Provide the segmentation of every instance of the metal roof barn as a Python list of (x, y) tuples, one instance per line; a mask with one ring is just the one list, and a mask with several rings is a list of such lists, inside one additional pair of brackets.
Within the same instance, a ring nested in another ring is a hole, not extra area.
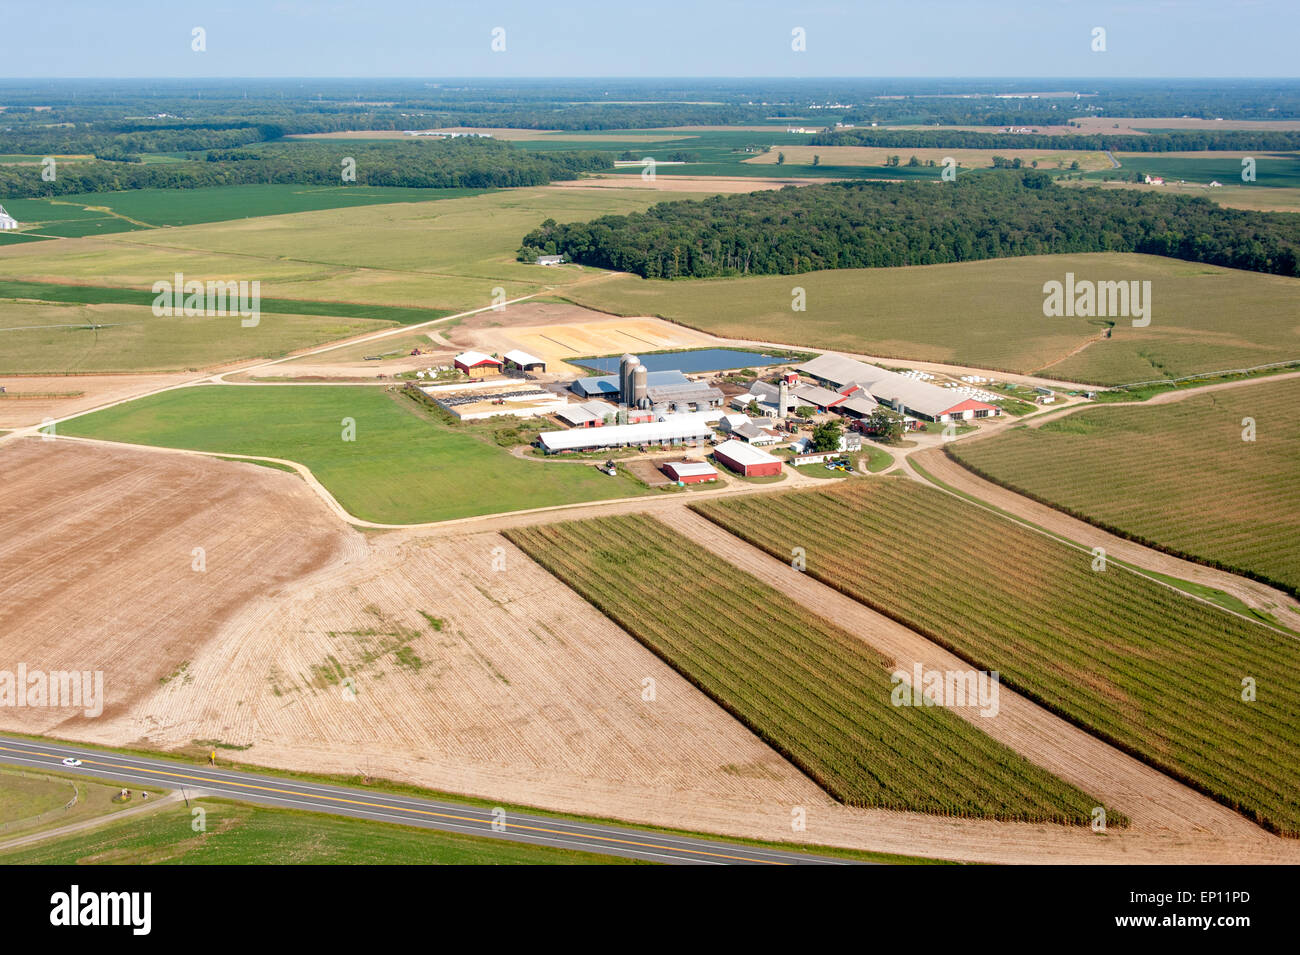
[(571, 430), (543, 432), (538, 436), (541, 447), (548, 452), (580, 450), (608, 447), (619, 447), (646, 444), (669, 444), (704, 440), (713, 434), (707, 422), (708, 414), (681, 414), (669, 416), (663, 420), (644, 424), (616, 425), (597, 428), (576, 428)]
[(779, 474), (781, 470), (781, 460), (746, 443), (733, 439), (722, 443), (714, 449), (713, 454), (717, 460), (732, 470), (747, 476), (769, 476)]

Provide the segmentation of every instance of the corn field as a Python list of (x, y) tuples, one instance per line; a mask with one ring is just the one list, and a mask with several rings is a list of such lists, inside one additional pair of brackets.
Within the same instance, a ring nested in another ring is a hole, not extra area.
[(1300, 380), (1288, 380), (1192, 397), (1165, 406), (1101, 407), (1076, 413), (1036, 429), (1018, 429), (988, 440), (948, 445), (951, 457), (989, 480), (1141, 543), (1266, 582), (1300, 597), (1300, 387)]
[(630, 515), (512, 529), (505, 535), (791, 761), (833, 797), (849, 805), (967, 817), (1083, 824), (1098, 802), (998, 743), (952, 712), (939, 707), (893, 706), (888, 662), (860, 640), (810, 612), (748, 574), (728, 565), (651, 517)]
[(1251, 623), (1114, 566), (1094, 571), (1093, 557), (944, 493), (899, 478), (849, 483), (830, 491), (757, 495), (693, 504), (697, 512), (778, 558), (786, 559), (795, 546), (805, 548), (807, 573), (924, 634), (981, 668), (999, 670), (1005, 683), (1102, 738), (1283, 835), (1300, 836), (1300, 641)]

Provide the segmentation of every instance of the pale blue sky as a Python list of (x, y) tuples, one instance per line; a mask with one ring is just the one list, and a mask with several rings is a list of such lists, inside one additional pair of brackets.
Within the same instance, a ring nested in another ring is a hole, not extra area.
[[(415, 0), (118, 0), (46, 0), (39, 2), (0, 1), (6, 13), (4, 77), (492, 77), (675, 76), (679, 77), (946, 76), (1184, 77), (1297, 76), (1300, 72), (1300, 0), (864, 0), (860, 2), (773, 2), (766, 0), (613, 0), (569, 2), (419, 2)], [(207, 29), (207, 52), (191, 51), (191, 29)], [(1090, 50), (1092, 29), (1107, 29), (1107, 52)], [(791, 51), (791, 29), (806, 29), (807, 52)], [(495, 54), (490, 48), (493, 27), (505, 28), (506, 50)]]

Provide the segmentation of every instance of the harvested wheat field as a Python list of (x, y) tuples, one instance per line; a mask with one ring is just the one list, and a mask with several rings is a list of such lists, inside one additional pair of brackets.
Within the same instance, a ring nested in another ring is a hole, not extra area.
[[(193, 658), (237, 609), (254, 596), (274, 593), (278, 587), (342, 557), (355, 533), (330, 518), (305, 484), (295, 476), (248, 464), (39, 438), (21, 438), (0, 445), (5, 492), (0, 499), (0, 669), (99, 670), (104, 673), (105, 719), (129, 709)], [(9, 730), (83, 736), (89, 723), (77, 709), (0, 707), (0, 726)]]
[(655, 318), (645, 317), (620, 318), (579, 306), (563, 303), (528, 303), (510, 306), (500, 313), (486, 312), (446, 333), (453, 342), (482, 350), (503, 352), (517, 347), (546, 360), (548, 373), (591, 374), (588, 370), (565, 364), (566, 359), (616, 354), (629, 351), (635, 353), (670, 349), (714, 346), (718, 340), (714, 336)]
[[(298, 770), (368, 774), (497, 799), (602, 814), (644, 816), (683, 800), (788, 813), (794, 804), (830, 804), (817, 787), (587, 603), (494, 533), (442, 538), (400, 533), (371, 538), (366, 560), (333, 568), (280, 595), (251, 604), (194, 657), (183, 678), (158, 686), (130, 712), (77, 734), (100, 742), (176, 749), (206, 738), (240, 748), (240, 761)], [(643, 700), (646, 678), (654, 680), (654, 700)]]
[(64, 375), (0, 376), (0, 384), (6, 391), (0, 395), (0, 428), (15, 428), (37, 426), (48, 419), (56, 419), (79, 413), (102, 405), (135, 397), (198, 377), (195, 373), (146, 375)]

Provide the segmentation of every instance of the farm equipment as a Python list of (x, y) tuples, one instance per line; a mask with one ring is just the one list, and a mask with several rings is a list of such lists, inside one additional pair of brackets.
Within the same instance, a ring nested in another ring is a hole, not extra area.
[(611, 476), (617, 476), (617, 469), (612, 459), (606, 461), (603, 465), (598, 465), (598, 469)]

